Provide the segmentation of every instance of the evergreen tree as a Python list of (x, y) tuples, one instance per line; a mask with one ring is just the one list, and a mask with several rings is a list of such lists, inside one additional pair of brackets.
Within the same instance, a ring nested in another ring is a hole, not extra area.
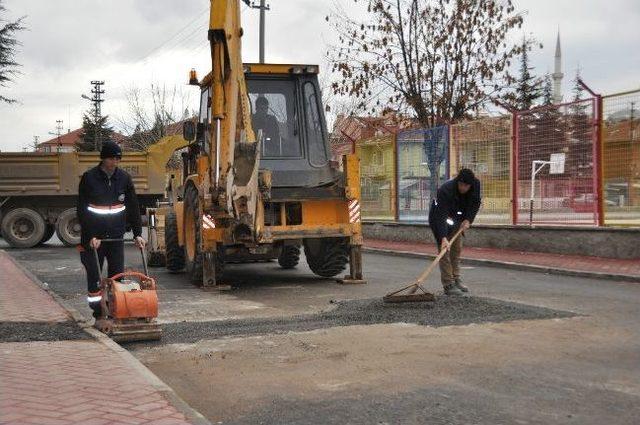
[(553, 102), (553, 92), (552, 79), (549, 73), (547, 73), (544, 78), (544, 82), (542, 90), (542, 105), (551, 105)]
[[(100, 143), (109, 139), (110, 139), (113, 133), (113, 128), (108, 125), (108, 116), (100, 117), (96, 123), (94, 116), (86, 112), (83, 116), (83, 129), (79, 140), (76, 144), (76, 149), (79, 151), (96, 151), (96, 136), (98, 136)], [(101, 146), (97, 146), (97, 150), (100, 150)]]
[[(15, 60), (16, 47), (20, 44), (15, 37), (15, 33), (26, 28), (22, 24), (24, 17), (14, 21), (7, 21), (4, 17), (0, 15), (0, 22), (7, 22), (3, 25), (0, 25), (0, 87), (6, 87), (8, 83), (13, 82), (13, 76), (18, 73), (17, 69), (20, 65)], [(16, 102), (16, 100), (0, 94), (0, 102), (12, 103)], [(2, 0), (0, 0), (0, 13), (6, 11), (2, 4)]]
[(515, 96), (515, 105), (520, 110), (529, 110), (542, 95), (542, 81), (531, 73), (533, 67), (529, 66), (528, 54), (530, 42), (528, 44), (526, 39), (523, 39), (520, 60), (520, 74), (517, 80), (517, 86)]

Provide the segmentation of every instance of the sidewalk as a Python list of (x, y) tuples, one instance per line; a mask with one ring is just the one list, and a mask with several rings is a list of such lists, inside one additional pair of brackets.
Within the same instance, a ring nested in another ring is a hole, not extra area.
[[(503, 249), (464, 247), (462, 254), (463, 261), (469, 264), (496, 266), (568, 275), (640, 282), (640, 259), (615, 259), (599, 257), (554, 254), (535, 252), (526, 252)], [(435, 257), (437, 254), (435, 245), (410, 242), (403, 242), (373, 239), (364, 239), (364, 251), (422, 257)]]
[(76, 324), (70, 313), (64, 308), (27, 272), (23, 271), (6, 252), (0, 250), (0, 360), (0, 424), (36, 424), (40, 425), (73, 424), (95, 425), (104, 424), (203, 424), (208, 422), (177, 397), (175, 393), (126, 351), (98, 332), (91, 329), (86, 331)]

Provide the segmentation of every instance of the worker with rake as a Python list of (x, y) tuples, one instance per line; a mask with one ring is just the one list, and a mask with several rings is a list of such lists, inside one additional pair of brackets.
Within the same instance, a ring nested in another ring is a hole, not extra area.
[(467, 168), (462, 168), (456, 177), (442, 184), (437, 192), (437, 197), (432, 201), (429, 213), (429, 223), (435, 238), (438, 247), (438, 251), (447, 250), (439, 263), (442, 284), (446, 295), (458, 296), (468, 292), (468, 288), (462, 284), (459, 263), (462, 247), (462, 238), (453, 236), (461, 230), (463, 235), (473, 222), (480, 207), (481, 201), (481, 188), (479, 180), (475, 176), (473, 171)]

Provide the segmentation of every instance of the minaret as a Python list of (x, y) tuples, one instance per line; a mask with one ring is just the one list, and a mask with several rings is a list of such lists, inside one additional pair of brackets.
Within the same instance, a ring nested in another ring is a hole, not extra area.
[(560, 37), (559, 30), (558, 30), (556, 46), (555, 53), (555, 58), (554, 73), (552, 74), (553, 82), (553, 103), (557, 104), (562, 102), (562, 79), (564, 74), (562, 72)]

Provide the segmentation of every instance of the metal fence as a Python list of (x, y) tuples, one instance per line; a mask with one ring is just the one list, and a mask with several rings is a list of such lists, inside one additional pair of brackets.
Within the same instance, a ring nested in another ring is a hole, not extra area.
[(356, 152), (360, 159), (361, 198), (362, 214), (363, 219), (373, 219), (392, 220), (396, 218), (395, 208), (396, 192), (395, 165), (395, 135), (388, 136), (359, 141), (356, 148)]
[(602, 145), (603, 149), (603, 192), (605, 216), (605, 225), (612, 225), (640, 226), (640, 89), (629, 92), (605, 96), (602, 101), (603, 107)]
[(476, 223), (495, 224), (511, 224), (511, 195), (510, 181), (511, 159), (511, 119), (507, 117), (496, 117), (464, 122), (452, 125), (450, 130), (451, 162), (451, 175), (457, 174), (458, 170), (464, 167), (472, 169), (482, 184), (482, 207), (476, 219)]
[(427, 222), (430, 203), (440, 185), (462, 167), (470, 167), (481, 181), (483, 203), (475, 223), (494, 224), (524, 224), (640, 226), (640, 89), (632, 91), (561, 104), (544, 106), (502, 117), (483, 118), (429, 129), (419, 129), (355, 142), (356, 153), (360, 156), (363, 218), (374, 219)]
[(397, 169), (398, 181), (397, 185), (398, 195), (397, 201), (398, 219), (402, 221), (428, 221), (428, 212), (431, 199), (436, 196), (437, 188), (449, 177), (449, 160), (448, 156), (449, 148), (448, 143), (449, 135), (448, 126), (440, 126), (429, 129), (420, 129), (400, 132), (397, 137)]
[(517, 177), (514, 195), (514, 207), (513, 212), (516, 224), (575, 224), (598, 225), (598, 210), (597, 195), (598, 191), (597, 156), (598, 137), (596, 114), (596, 98), (558, 105), (552, 105), (514, 114), (514, 155)]

